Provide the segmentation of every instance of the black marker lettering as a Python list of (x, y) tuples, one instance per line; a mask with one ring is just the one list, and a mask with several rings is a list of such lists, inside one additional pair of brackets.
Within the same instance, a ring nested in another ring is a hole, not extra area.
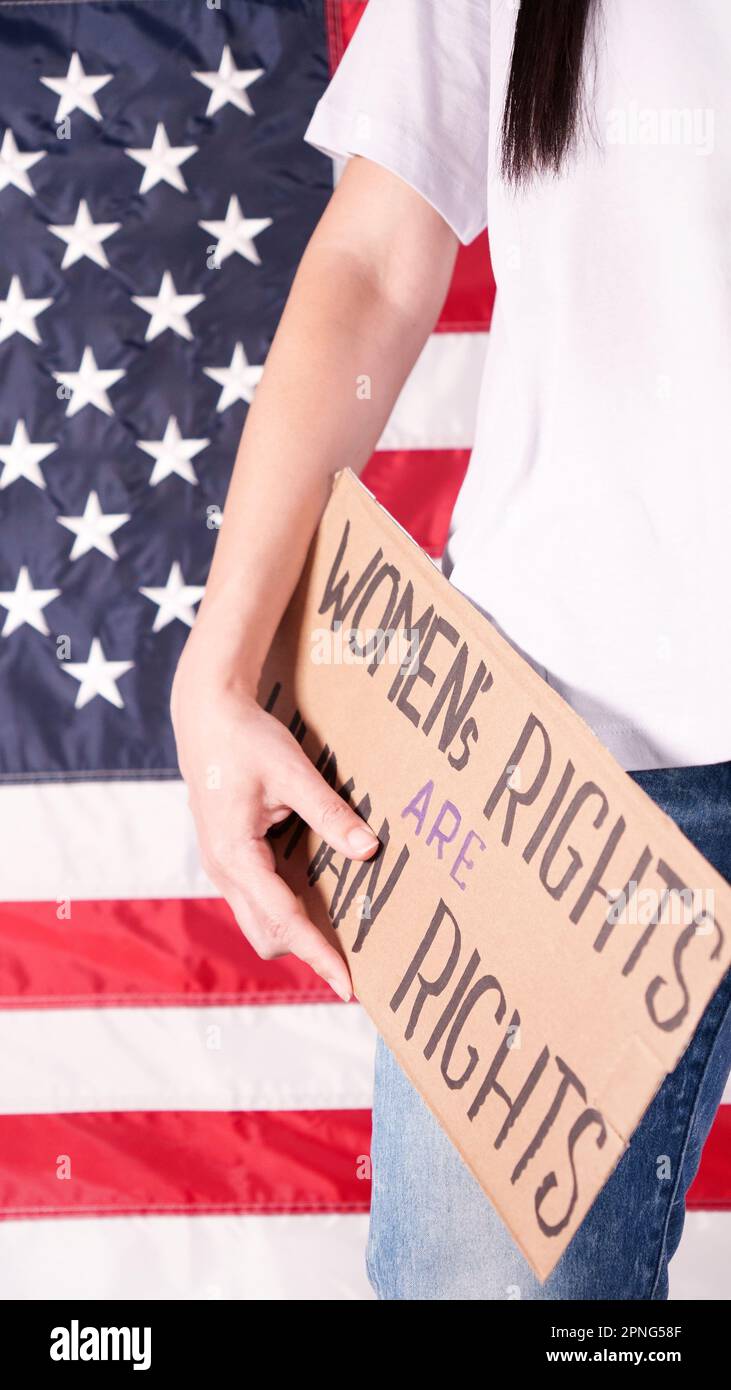
[(592, 795), (600, 798), (600, 807), (593, 822), (594, 828), (600, 828), (608, 812), (608, 802), (606, 796), (594, 782), (586, 782), (576, 792), (550, 840), (544, 853), (539, 872), (539, 877), (550, 896), (559, 900), (581, 867), (583, 862), (579, 852), (567, 845), (569, 863), (563, 876), (556, 885), (551, 885), (548, 880), (548, 874), (558, 851), (562, 846), (565, 835), (582, 806)]
[(528, 842), (523, 852), (523, 858), (526, 863), (530, 862), (541, 843), (561, 805), (573, 778), (575, 769), (571, 761), (569, 760), (548, 806), (531, 838)]
[[(518, 804), (529, 805), (535, 801), (545, 782), (551, 764), (551, 745), (547, 731), (535, 715), (531, 714), (528, 719), (515, 747), (485, 805), (483, 812), (486, 818), (490, 818), (504, 795), (509, 797), (501, 838), (504, 846), (510, 844)], [(524, 792), (513, 785), (515, 770), (519, 768), (521, 758), (525, 752), (535, 731), (540, 732), (543, 742), (542, 764), (531, 784)]]
[(580, 1080), (562, 1058), (555, 1056), (555, 1062), (562, 1076), (555, 1096), (533, 1139), (516, 1165), (511, 1176), (511, 1184), (515, 1183), (520, 1177), (529, 1163), (539, 1150), (557, 1119), (559, 1112), (570, 1087), (576, 1090), (582, 1101), (586, 1102), (586, 1092)]
[(450, 1089), (461, 1089), (470, 1078), (479, 1059), (479, 1051), (469, 1043), (467, 1049), (469, 1060), (462, 1074), (455, 1078), (449, 1076), (449, 1066), (453, 1052), (465, 1023), (476, 1004), (483, 994), (494, 990), (499, 997), (494, 1016), (496, 1023), (501, 1024), (507, 1008), (505, 996), (499, 983), (493, 975), (483, 977), (473, 985), (460, 1007), (451, 1029), (445, 1046), (441, 1064), (442, 1076)]
[(596, 1142), (597, 1148), (603, 1148), (606, 1138), (606, 1125), (600, 1112), (595, 1109), (586, 1109), (575, 1122), (570, 1131), (568, 1141), (569, 1159), (572, 1176), (572, 1191), (570, 1201), (564, 1216), (557, 1223), (551, 1224), (544, 1220), (541, 1211), (545, 1198), (558, 1184), (555, 1172), (549, 1172), (543, 1180), (535, 1195), (535, 1209), (537, 1221), (540, 1229), (546, 1236), (556, 1236), (567, 1226), (577, 1202), (578, 1196), (578, 1181), (574, 1157), (574, 1151), (581, 1135), (590, 1126), (596, 1126), (600, 1132)]
[(594, 894), (599, 894), (605, 898), (607, 902), (611, 902), (609, 891), (601, 882), (601, 878), (624, 832), (626, 825), (624, 818), (620, 816), (613, 827), (590, 875), (575, 905), (570, 914), (570, 921), (575, 924), (579, 922), (586, 907)]
[[(431, 996), (438, 996), (447, 985), (458, 961), (461, 945), (461, 935), (458, 923), (444, 901), (440, 899), (430, 924), (401, 983), (390, 1001), (391, 1010), (396, 1013), (417, 978), (420, 985), (404, 1035), (407, 1040), (412, 1036), (426, 999)], [(429, 981), (421, 974), (420, 970), (446, 916), (450, 919), (453, 929), (453, 940), (448, 959), (444, 967), (435, 980)]]

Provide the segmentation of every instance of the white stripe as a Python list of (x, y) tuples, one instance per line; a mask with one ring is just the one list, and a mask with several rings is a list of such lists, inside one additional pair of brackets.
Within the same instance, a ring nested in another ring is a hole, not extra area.
[(378, 449), (389, 450), (404, 449), (471, 448), (474, 442), (478, 397), (488, 338), (486, 333), (460, 333), (438, 332), (429, 337), (399, 397), (378, 445)]
[(1, 894), (5, 901), (55, 901), (59, 899), (169, 898), (219, 895), (206, 878), (200, 864), (185, 785), (178, 781), (107, 782), (7, 785), (0, 788), (0, 843), (2, 847)]
[(133, 1217), (7, 1221), (0, 1223), (0, 1299), (31, 1299), (256, 1300), (361, 1301), (373, 1298), (365, 1273), (364, 1260), (368, 1217), (361, 1215), (300, 1216)]
[(228, 1007), (51, 1009), (0, 1012), (0, 1112), (13, 1114), (54, 1113), (99, 1110), (244, 1110), (368, 1108), (371, 1104), (374, 1029), (360, 1007), (326, 1004)]

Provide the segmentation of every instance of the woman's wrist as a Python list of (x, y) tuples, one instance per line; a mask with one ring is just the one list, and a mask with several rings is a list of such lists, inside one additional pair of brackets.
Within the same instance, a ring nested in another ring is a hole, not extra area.
[(235, 695), (244, 698), (256, 698), (263, 658), (254, 649), (252, 643), (247, 643), (244, 633), (234, 637), (218, 630), (203, 617), (197, 620), (180, 657), (173, 681), (171, 704), (174, 716), (179, 699), (190, 690), (198, 698), (206, 693)]

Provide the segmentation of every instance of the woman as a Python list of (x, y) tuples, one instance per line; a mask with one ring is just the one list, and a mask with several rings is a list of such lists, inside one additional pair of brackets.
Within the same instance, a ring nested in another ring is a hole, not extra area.
[[(731, 10), (725, 0), (532, 0), (370, 0), (364, 18), (307, 131), (307, 140), (326, 151), (352, 157), (300, 265), (241, 443), (205, 600), (177, 672), (172, 702), (176, 736), (206, 865), (260, 955), (295, 952), (347, 999), (351, 992), (346, 965), (306, 919), (275, 871), (264, 832), (294, 809), (339, 852), (366, 859), (376, 847), (370, 832), (314, 771), (291, 736), (254, 703), (258, 671), (306, 556), (336, 469), (363, 468), (441, 308), (460, 242), (470, 242), (489, 222), (497, 297), (471, 463), (453, 518), (446, 572), (587, 721), (619, 760), (727, 878), (731, 875), (731, 775), (728, 521), (731, 490), (726, 454), (731, 353), (731, 182), (729, 152)], [(685, 1197), (730, 1066), (728, 976), (680, 1064), (659, 1091), (626, 1154), (547, 1283), (541, 1288), (458, 1156), (382, 1044), (377, 1058), (370, 1276), (379, 1297), (402, 1299), (598, 1298), (661, 1299), (667, 1296), (667, 1267), (682, 1230)], [(210, 765), (223, 767), (223, 787), (208, 790)], [(365, 373), (373, 385), (367, 400), (356, 388)]]

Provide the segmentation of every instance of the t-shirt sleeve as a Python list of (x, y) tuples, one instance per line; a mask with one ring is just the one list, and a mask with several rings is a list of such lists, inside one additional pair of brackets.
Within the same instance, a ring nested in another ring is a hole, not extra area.
[(306, 141), (332, 157), (362, 154), (402, 178), (435, 207), (465, 245), (486, 226), (489, 96), (489, 5), (483, 0), (370, 0), (334, 76), (316, 107), (305, 134)]

